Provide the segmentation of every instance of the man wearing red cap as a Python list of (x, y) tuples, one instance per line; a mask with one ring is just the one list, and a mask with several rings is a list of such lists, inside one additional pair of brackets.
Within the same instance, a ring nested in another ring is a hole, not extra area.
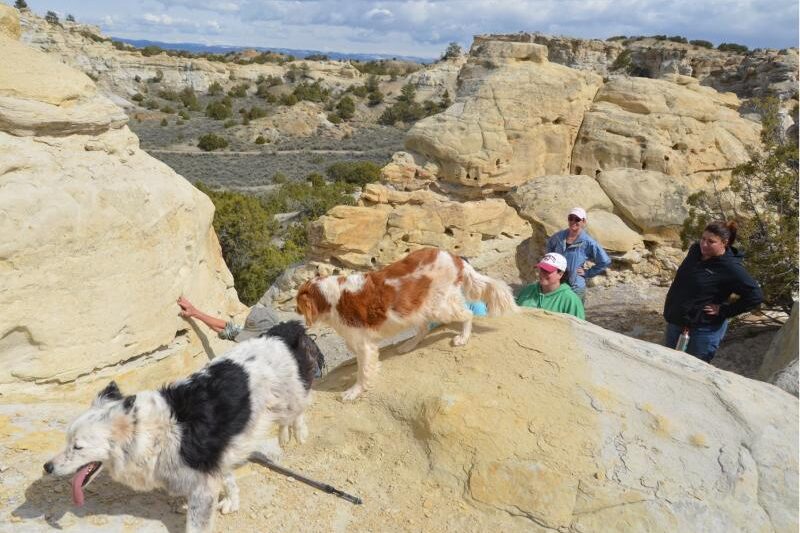
[(517, 304), (524, 307), (540, 308), (551, 311), (569, 314), (585, 320), (585, 312), (582, 302), (568, 284), (567, 263), (565, 257), (557, 253), (547, 253), (537, 265), (539, 282), (526, 286), (517, 297)]

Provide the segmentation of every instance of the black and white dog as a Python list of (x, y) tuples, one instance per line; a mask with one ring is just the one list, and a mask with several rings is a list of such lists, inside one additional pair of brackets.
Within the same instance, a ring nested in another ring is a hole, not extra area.
[[(261, 449), (270, 425), (279, 424), (281, 446), (288, 442), (291, 432), (301, 444), (308, 432), (302, 415), (310, 402), (310, 387), (315, 376), (320, 374), (324, 365), (323, 355), (298, 321), (279, 323), (262, 336), (245, 341), (188, 378), (168, 385), (159, 390), (124, 396), (113, 381), (97, 395), (89, 410), (77, 418), (67, 429), (67, 448), (43, 466), (47, 473), (63, 476), (72, 475), (73, 503), (83, 505), (83, 488), (106, 466), (113, 479), (141, 491), (160, 488), (188, 498), (187, 532), (207, 532), (212, 531), (216, 507), (226, 514), (239, 508), (239, 496), (233, 469), (247, 461), (251, 453)], [(218, 503), (218, 497), (223, 487), (225, 495)]]

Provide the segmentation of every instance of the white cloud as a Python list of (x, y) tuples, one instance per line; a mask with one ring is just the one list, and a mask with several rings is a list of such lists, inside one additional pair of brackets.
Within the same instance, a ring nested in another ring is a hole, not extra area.
[(680, 34), (688, 38), (743, 43), (753, 48), (798, 46), (798, 0), (550, 0), (176, 0), (129, 0), (125, 2), (109, 2), (105, 0), (35, 0), (35, 10), (42, 11), (72, 12), (81, 21), (95, 23), (121, 36), (163, 40), (193, 40), (203, 42), (358, 52), (379, 52), (436, 57), (452, 40), (468, 48), (475, 34), (490, 33), (543, 32), (579, 37), (605, 38), (614, 35)]

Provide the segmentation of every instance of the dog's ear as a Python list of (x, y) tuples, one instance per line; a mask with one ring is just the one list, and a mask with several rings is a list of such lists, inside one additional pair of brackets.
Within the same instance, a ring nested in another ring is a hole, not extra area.
[(318, 310), (313, 298), (309, 295), (307, 291), (302, 291), (297, 297), (297, 310), (299, 314), (303, 315), (307, 327), (311, 327), (318, 316)]
[(135, 403), (136, 399), (136, 395), (130, 395), (124, 398), (123, 407), (126, 413), (129, 413), (132, 409)]
[(107, 386), (98, 393), (94, 401), (93, 400), (93, 405), (98, 405), (103, 403), (107, 401), (112, 401), (121, 400), (123, 396), (115, 381), (111, 381)]

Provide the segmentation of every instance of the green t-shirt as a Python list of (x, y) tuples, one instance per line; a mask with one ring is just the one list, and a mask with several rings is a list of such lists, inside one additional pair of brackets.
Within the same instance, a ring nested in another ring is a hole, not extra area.
[(580, 299), (570, 287), (568, 283), (563, 283), (555, 290), (547, 294), (542, 294), (539, 283), (534, 283), (523, 288), (516, 300), (518, 305), (526, 307), (538, 308), (555, 312), (570, 314), (579, 318), (585, 320), (585, 313), (583, 305)]

